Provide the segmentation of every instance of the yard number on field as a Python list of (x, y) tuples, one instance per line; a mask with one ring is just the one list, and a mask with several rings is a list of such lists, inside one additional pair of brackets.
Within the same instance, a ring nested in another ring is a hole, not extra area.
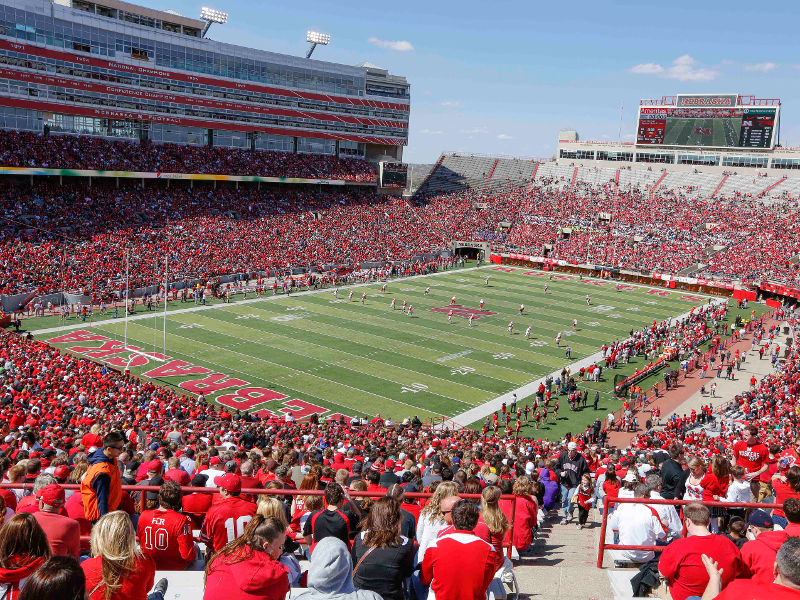
[(421, 383), (413, 383), (408, 386), (403, 386), (401, 389), (401, 393), (411, 392), (412, 393), (416, 393), (423, 390), (427, 390), (427, 386)]
[(496, 360), (505, 360), (516, 357), (515, 356), (515, 355), (511, 353), (505, 352), (502, 353), (494, 354), (493, 357)]
[(467, 366), (460, 366), (462, 367), (453, 368), (451, 371), (451, 375), (457, 375), (455, 374), (465, 375), (472, 372), (475, 372), (475, 369), (471, 367)]

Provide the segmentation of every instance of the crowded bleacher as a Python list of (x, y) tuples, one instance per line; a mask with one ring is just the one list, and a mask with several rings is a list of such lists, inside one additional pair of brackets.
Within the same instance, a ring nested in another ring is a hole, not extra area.
[[(394, 600), (502, 597), (518, 589), (512, 557), (531, 557), (538, 528), (556, 521), (588, 528), (608, 506), (608, 541), (632, 545), (665, 544), (665, 551), (611, 550), (616, 566), (642, 565), (656, 583), (663, 578), (675, 599), (727, 597), (755, 581), (778, 587), (792, 580), (791, 565), (800, 561), (800, 451), (797, 435), (800, 356), (794, 343), (779, 364), (775, 327), (756, 322), (748, 335), (779, 367), (716, 413), (704, 409), (638, 429), (627, 402), (621, 420), (597, 421), (558, 440), (514, 436), (511, 424), (562, 392), (578, 411), (583, 382), (638, 355), (651, 363), (666, 354), (683, 362), (700, 358), (706, 341), (721, 366), (739, 370), (743, 356), (726, 354), (718, 336), (728, 334), (727, 305), (709, 303), (682, 320), (657, 323), (603, 345), (599, 363), (541, 385), (533, 397), (487, 417), (482, 429), (434, 427), (412, 415), (400, 422), (381, 419), (260, 417), (218, 406), (1, 330), (0, 478), (11, 487), (0, 489), (0, 582), (8, 600), (49, 597), (56, 585), (85, 592), (91, 600), (133, 598), (163, 600), (170, 592), (208, 598), (390, 598)], [(1, 182), (4, 219), (0, 226), (0, 294), (76, 291), (99, 298), (120, 298), (129, 256), (132, 288), (163, 281), (163, 256), (170, 256), (170, 280), (208, 280), (231, 273), (268, 274), (298, 266), (349, 265), (393, 261), (395, 272), (420, 272), (453, 263), (421, 254), (446, 249), (451, 240), (488, 241), (495, 251), (523, 251), (575, 263), (603, 263), (640, 271), (667, 270), (753, 283), (765, 279), (796, 282), (797, 201), (787, 196), (763, 200), (739, 194), (710, 198), (708, 182), (653, 185), (655, 177), (635, 179), (623, 187), (588, 169), (573, 183), (555, 167), (489, 163), (504, 183), (438, 191), (425, 184), (411, 201), (360, 187), (222, 186), (124, 182), (9, 178)], [(367, 162), (302, 155), (130, 144), (86, 138), (0, 132), (0, 165), (328, 178), (362, 182), (375, 180)], [(776, 502), (780, 509), (707, 509), (702, 501)], [(637, 432), (625, 448), (609, 443), (610, 429)], [(649, 497), (692, 501), (682, 509), (644, 503)], [(611, 504), (615, 497), (643, 499), (641, 504)], [(726, 540), (703, 546), (698, 540), (717, 534)], [(458, 569), (466, 559), (475, 569)]]

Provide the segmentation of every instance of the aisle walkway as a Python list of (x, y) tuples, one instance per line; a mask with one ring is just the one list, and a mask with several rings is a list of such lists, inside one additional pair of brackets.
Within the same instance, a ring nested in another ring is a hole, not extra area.
[(554, 513), (539, 531), (531, 554), (523, 554), (515, 564), (515, 570), (521, 590), (520, 599), (543, 600), (622, 600), (614, 595), (607, 571), (596, 568), (596, 550), (599, 543), (600, 513), (594, 509), (591, 515), (597, 522), (582, 530), (577, 530), (576, 521), (562, 526)]

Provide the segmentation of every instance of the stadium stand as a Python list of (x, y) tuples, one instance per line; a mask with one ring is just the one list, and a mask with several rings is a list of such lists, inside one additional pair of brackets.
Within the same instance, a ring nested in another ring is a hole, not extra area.
[(218, 174), (325, 179), (370, 183), (377, 181), (375, 171), (369, 163), (361, 159), (341, 158), (323, 155), (201, 147), (171, 144), (154, 144), (104, 140), (96, 137), (51, 134), (47, 135), (26, 132), (0, 131), (0, 165), (12, 167), (33, 167), (144, 172)]

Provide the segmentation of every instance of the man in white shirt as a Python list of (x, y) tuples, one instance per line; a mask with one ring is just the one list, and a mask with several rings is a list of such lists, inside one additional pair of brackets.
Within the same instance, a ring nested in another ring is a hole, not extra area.
[(209, 468), (202, 473), (207, 476), (206, 487), (218, 487), (215, 482), (216, 478), (225, 475), (225, 471), (220, 469), (223, 465), (219, 456), (215, 456), (210, 459)]
[[(667, 527), (667, 537), (666, 541), (682, 537), (682, 523), (674, 505), (652, 504), (651, 507), (658, 513), (662, 528)], [(662, 483), (659, 473), (650, 473), (645, 480), (645, 484), (648, 488), (650, 492), (649, 498), (662, 500), (664, 499), (660, 494)]]
[[(627, 504), (620, 504), (613, 514), (609, 518), (606, 543), (613, 543), (613, 533), (619, 533), (619, 544), (637, 546), (641, 545), (654, 546), (657, 540), (663, 540), (667, 537), (657, 513), (648, 506), (643, 504)], [(638, 550), (610, 550), (609, 554), (615, 562), (623, 562), (646, 563), (654, 557), (654, 552)], [(649, 490), (646, 484), (638, 484), (634, 490), (634, 498), (646, 498), (649, 494)]]

